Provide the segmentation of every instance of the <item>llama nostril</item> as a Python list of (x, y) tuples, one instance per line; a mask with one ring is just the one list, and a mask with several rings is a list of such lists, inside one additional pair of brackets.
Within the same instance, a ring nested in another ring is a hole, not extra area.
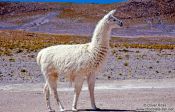
[(121, 21), (120, 26), (123, 26), (123, 23)]

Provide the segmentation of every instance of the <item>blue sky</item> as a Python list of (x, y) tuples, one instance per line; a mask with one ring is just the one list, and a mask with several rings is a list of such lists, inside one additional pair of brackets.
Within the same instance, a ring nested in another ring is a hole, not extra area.
[(128, 1), (126, 0), (0, 0), (1, 1), (10, 1), (15, 2), (13, 1), (27, 2), (67, 2), (80, 3), (103, 3), (101, 4), (110, 3), (119, 2)]

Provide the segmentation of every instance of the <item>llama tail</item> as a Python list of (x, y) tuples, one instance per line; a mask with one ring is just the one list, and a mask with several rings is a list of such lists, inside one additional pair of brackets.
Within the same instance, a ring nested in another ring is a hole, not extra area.
[(42, 54), (43, 53), (39, 52), (36, 59), (38, 65), (41, 65), (41, 62), (40, 64)]

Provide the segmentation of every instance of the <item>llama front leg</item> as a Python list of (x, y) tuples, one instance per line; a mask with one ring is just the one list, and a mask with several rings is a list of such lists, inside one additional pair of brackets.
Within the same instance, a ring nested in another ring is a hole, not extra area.
[(94, 94), (95, 80), (96, 79), (95, 75), (90, 75), (87, 80), (89, 92), (90, 93), (91, 105), (94, 110), (98, 110), (100, 109), (96, 107)]
[(74, 81), (74, 97), (72, 107), (72, 111), (77, 111), (77, 104), (78, 100), (82, 87), (84, 80), (84, 78), (83, 77), (79, 77), (77, 76)]

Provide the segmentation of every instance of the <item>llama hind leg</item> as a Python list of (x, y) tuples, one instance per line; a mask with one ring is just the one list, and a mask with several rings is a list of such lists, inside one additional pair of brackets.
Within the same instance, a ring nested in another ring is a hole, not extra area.
[(48, 80), (49, 87), (53, 93), (55, 99), (60, 108), (60, 111), (64, 111), (64, 108), (58, 96), (57, 89), (57, 77), (58, 79), (57, 74), (54, 74), (50, 76)]
[(48, 84), (46, 83), (44, 87), (44, 90), (46, 102), (47, 107), (49, 112), (55, 112), (54, 109), (53, 111), (50, 105), (50, 94)]
[(74, 81), (74, 97), (72, 107), (72, 111), (77, 111), (77, 104), (78, 100), (82, 87), (84, 80), (84, 78), (82, 77), (76, 77)]
[(98, 110), (100, 109), (96, 107), (94, 93), (95, 82), (96, 78), (95, 80), (95, 75), (90, 75), (87, 80), (89, 92), (90, 93), (91, 105), (94, 110)]

